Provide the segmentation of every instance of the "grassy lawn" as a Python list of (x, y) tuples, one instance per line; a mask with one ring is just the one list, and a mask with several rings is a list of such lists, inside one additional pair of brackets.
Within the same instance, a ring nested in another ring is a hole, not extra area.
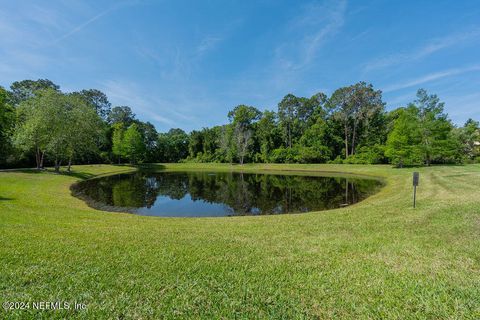
[[(93, 319), (168, 318), (248, 318), (427, 318), (480, 319), (480, 165), (420, 168), (417, 210), (412, 208), (412, 169), (394, 169), (388, 166), (332, 165), (245, 165), (244, 170), (290, 170), (351, 172), (383, 177), (388, 183), (379, 193), (351, 207), (307, 214), (248, 217), (205, 218), (160, 218), (96, 211), (70, 195), (69, 186), (76, 180), (95, 175), (134, 169), (115, 166), (75, 166), (73, 176), (28, 172), (0, 172), (0, 301), (78, 301), (87, 305), (87, 311), (0, 311), (0, 318), (58, 318), (73, 317)], [(173, 169), (217, 168), (230, 171), (229, 165), (179, 164), (166, 166)]]

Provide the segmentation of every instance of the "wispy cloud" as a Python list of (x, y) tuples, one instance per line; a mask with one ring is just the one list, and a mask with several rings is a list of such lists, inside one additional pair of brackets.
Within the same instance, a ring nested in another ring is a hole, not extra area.
[(322, 4), (312, 3), (303, 8), (299, 15), (292, 19), (289, 24), (289, 41), (281, 44), (275, 49), (276, 58), (280, 65), (287, 69), (300, 69), (306, 67), (313, 61), (321, 47), (340, 30), (344, 23), (345, 14), (347, 6), (347, 0), (329, 2)]
[(386, 87), (383, 91), (387, 93), (419, 85), (433, 81), (469, 72), (476, 71), (480, 71), (480, 65), (471, 66), (462, 68), (455, 68), (429, 74), (418, 78), (395, 84)]
[(409, 102), (413, 101), (415, 97), (415, 92), (412, 91), (402, 95), (393, 97), (392, 99), (388, 99), (387, 104), (390, 106), (406, 105)]
[(449, 115), (452, 119), (457, 125), (463, 125), (465, 121), (469, 118), (478, 119), (480, 118), (480, 93), (474, 93), (472, 94), (467, 94), (459, 95), (447, 96), (443, 99), (448, 107)]
[(182, 96), (181, 94), (175, 95), (176, 100), (170, 100), (162, 98), (156, 93), (141, 87), (135, 83), (130, 81), (112, 80), (101, 82), (100, 86), (101, 90), (106, 93), (109, 98), (114, 105), (125, 105), (129, 106), (135, 111), (141, 114), (142, 118), (148, 120), (159, 123), (163, 127), (184, 127), (187, 125), (196, 125), (198, 121), (193, 114), (196, 107), (200, 106), (204, 106), (205, 102), (200, 98), (193, 100)]
[(206, 35), (200, 42), (195, 51), (199, 55), (201, 55), (215, 48), (215, 47), (218, 43), (222, 41), (222, 37), (210, 35)]
[(57, 38), (52, 43), (56, 44), (66, 39), (85, 28), (94, 22), (98, 20), (112, 11), (112, 10), (117, 7), (112, 7), (103, 11), (75, 27), (66, 33)]
[(113, 102), (117, 105), (125, 105), (129, 106), (135, 110), (140, 111), (144, 115), (158, 122), (168, 125), (173, 125), (176, 123), (173, 119), (160, 115), (152, 110), (152, 102), (145, 99), (143, 94), (141, 94), (134, 83), (128, 83), (116, 81), (105, 81), (102, 86), (104, 91), (110, 99)]
[(363, 68), (366, 72), (398, 65), (422, 59), (444, 49), (446, 49), (470, 41), (476, 41), (480, 40), (480, 28), (466, 31), (459, 33), (454, 33), (441, 38), (437, 38), (429, 40), (422, 46), (412, 51), (394, 54), (376, 59), (367, 63)]

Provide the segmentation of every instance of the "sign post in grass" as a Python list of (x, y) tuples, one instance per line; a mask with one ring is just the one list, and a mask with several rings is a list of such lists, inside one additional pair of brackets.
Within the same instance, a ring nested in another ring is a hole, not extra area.
[(417, 172), (413, 172), (413, 183), (414, 189), (413, 202), (413, 206), (415, 209), (416, 205), (416, 189), (419, 184), (419, 173)]

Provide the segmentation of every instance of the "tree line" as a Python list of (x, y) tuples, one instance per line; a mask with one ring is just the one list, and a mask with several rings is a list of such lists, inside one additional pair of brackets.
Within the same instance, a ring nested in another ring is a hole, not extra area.
[(238, 105), (227, 114), (228, 124), (187, 132), (174, 128), (164, 133), (158, 133), (152, 123), (139, 121), (129, 106), (112, 106), (105, 94), (97, 89), (89, 89), (68, 93), (62, 92), (59, 86), (47, 79), (15, 81), (8, 90), (0, 87), (0, 167), (35, 166), (39, 169), (52, 164), (57, 172), (65, 164), (69, 172), (72, 163), (109, 163), (176, 162), (277, 163), (326, 163), (391, 164), (398, 166), (475, 162), (480, 160), (480, 135), (479, 122), (470, 119), (461, 127), (455, 126), (444, 111), (444, 103), (435, 95), (429, 94), (423, 89), (418, 90), (416, 99), (405, 106), (391, 111), (386, 111), (381, 91), (364, 82), (336, 89), (330, 96), (320, 92), (310, 97), (299, 97), (288, 93), (278, 104), (276, 111), (260, 111), (256, 106)]

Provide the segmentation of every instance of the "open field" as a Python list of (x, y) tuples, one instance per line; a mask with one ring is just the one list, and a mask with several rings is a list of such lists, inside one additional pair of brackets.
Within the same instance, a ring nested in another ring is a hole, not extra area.
[[(69, 186), (78, 179), (134, 168), (103, 166), (76, 166), (72, 176), (30, 172), (0, 172), (0, 301), (78, 301), (87, 305), (87, 311), (0, 311), (0, 318), (63, 318), (69, 316), (88, 319), (115, 318), (123, 319), (138, 318), (246, 318), (433, 318), (480, 318), (480, 165), (433, 167), (414, 169), (394, 169), (388, 166), (332, 165), (245, 165), (243, 170), (290, 170), (333, 171), (366, 174), (384, 178), (387, 184), (379, 193), (356, 205), (341, 209), (305, 214), (249, 217), (207, 218), (160, 218), (96, 211), (70, 195)], [(231, 169), (230, 165), (190, 164), (165, 165), (173, 169)], [(420, 171), (417, 209), (412, 208), (411, 174), (415, 170)]]

